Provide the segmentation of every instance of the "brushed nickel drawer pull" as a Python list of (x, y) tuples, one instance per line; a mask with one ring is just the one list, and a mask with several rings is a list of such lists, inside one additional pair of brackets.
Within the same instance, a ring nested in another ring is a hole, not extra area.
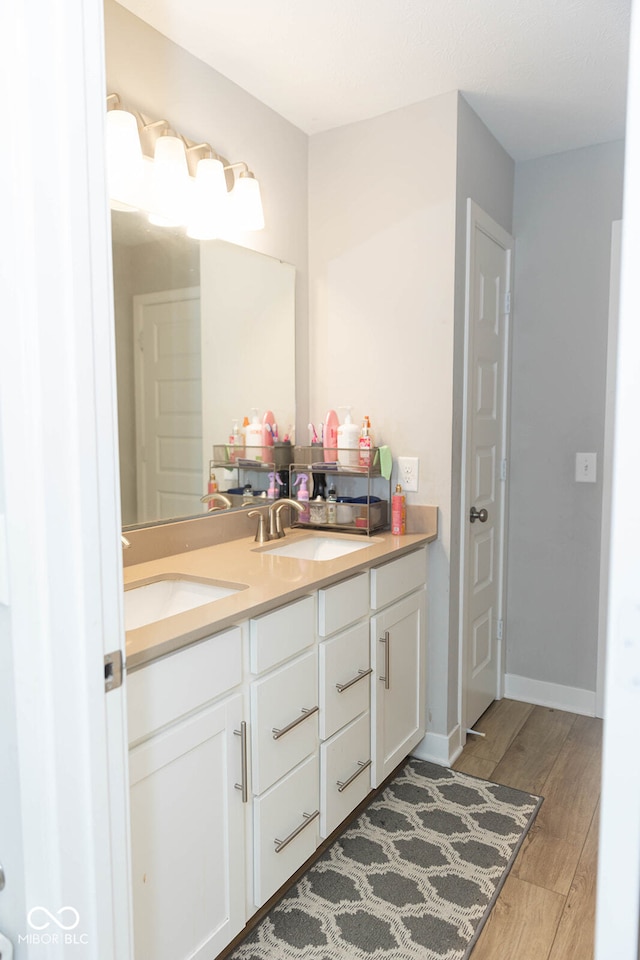
[(345, 781), (337, 781), (338, 792), (342, 792), (365, 770), (370, 767), (372, 760), (365, 761), (367, 762), (358, 761), (359, 768)]
[(248, 803), (248, 786), (247, 763), (247, 725), (245, 721), (242, 721), (239, 730), (234, 730), (234, 735), (241, 737), (241, 782), (234, 784), (235, 789), (240, 790), (242, 795), (242, 803)]
[(302, 715), (291, 722), (281, 729), (276, 728), (272, 728), (273, 739), (276, 740), (280, 738), (306, 719), (319, 711), (319, 706), (316, 706), (310, 709), (302, 708)]
[(385, 631), (384, 636), (378, 638), (380, 642), (385, 644), (385, 675), (379, 677), (379, 681), (384, 681), (385, 687), (388, 691), (390, 687), (390, 636), (389, 631)]
[(284, 840), (275, 839), (274, 842), (276, 845), (275, 853), (279, 853), (291, 842), (312, 822), (319, 817), (320, 810), (316, 810), (311, 814), (307, 814), (303, 812), (304, 821), (297, 826)]
[(372, 673), (372, 669), (370, 668), (366, 670), (358, 670), (358, 675), (357, 675), (344, 684), (336, 683), (336, 688), (339, 694), (343, 692), (365, 677), (370, 675)]

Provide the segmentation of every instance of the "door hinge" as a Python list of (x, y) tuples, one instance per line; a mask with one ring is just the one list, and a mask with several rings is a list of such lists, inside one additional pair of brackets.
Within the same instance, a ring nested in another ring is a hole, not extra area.
[(501, 619), (497, 620), (497, 639), (502, 641), (503, 637), (503, 621), (504, 620)]
[(500, 481), (506, 481), (507, 477), (507, 463), (506, 459), (501, 460), (500, 473)]
[(506, 315), (510, 315), (511, 311), (511, 292), (507, 291), (505, 294), (505, 306), (504, 311)]
[(121, 650), (116, 650), (109, 653), (104, 656), (104, 670), (105, 692), (109, 692), (121, 686), (123, 681), (124, 664)]

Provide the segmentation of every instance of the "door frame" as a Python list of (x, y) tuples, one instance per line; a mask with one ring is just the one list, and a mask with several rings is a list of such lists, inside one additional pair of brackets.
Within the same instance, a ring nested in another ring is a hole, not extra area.
[(471, 198), (467, 198), (466, 256), (465, 281), (465, 313), (463, 383), (460, 518), (459, 615), (459, 677), (458, 692), (461, 744), (466, 743), (467, 715), (465, 688), (468, 651), (465, 641), (465, 570), (467, 557), (468, 499), (471, 466), (468, 451), (468, 430), (470, 395), (469, 387), (470, 307), (471, 284), (475, 257), (474, 235), (477, 228), (505, 250), (509, 258), (507, 292), (511, 293), (509, 313), (505, 312), (503, 356), (504, 371), (503, 384), (503, 417), (500, 459), (506, 461), (507, 469), (505, 481), (498, 480), (502, 488), (500, 519), (502, 537), (498, 578), (498, 617), (503, 623), (502, 639), (496, 640), (498, 665), (496, 699), (504, 697), (506, 634), (505, 615), (508, 527), (509, 443), (510, 415), (511, 331), (513, 310), (514, 239), (476, 203)]
[[(13, 184), (7, 195), (0, 258), (4, 313), (0, 359), (0, 483), (4, 486), (5, 548), (8, 577), (8, 627), (1, 640), (9, 648), (14, 721), (7, 732), (20, 776), (2, 786), (13, 795), (12, 827), (21, 833), (22, 845), (0, 895), (3, 927), (23, 955), (35, 956), (39, 948), (18, 937), (36, 936), (27, 916), (38, 906), (40, 928), (54, 937), (44, 951), (50, 960), (62, 960), (69, 953), (53, 917), (66, 906), (79, 913), (74, 932), (85, 960), (131, 960), (132, 950), (129, 885), (128, 758), (124, 685), (105, 696), (104, 653), (125, 647), (122, 605), (115, 359), (109, 221), (106, 191), (104, 136), (105, 86), (103, 10), (101, 0), (69, 0), (64, 4), (5, 4), (0, 13), (0, 72), (12, 85), (4, 105), (7, 136), (0, 158), (2, 181)], [(43, 142), (46, 146), (48, 176), (38, 174)]]
[(622, 220), (612, 222), (611, 239), (610, 279), (608, 326), (604, 438), (602, 462), (602, 489), (599, 604), (596, 683), (596, 717), (604, 718), (606, 636), (607, 630), (609, 578), (613, 468), (617, 353), (620, 292), (621, 249), (622, 241)]

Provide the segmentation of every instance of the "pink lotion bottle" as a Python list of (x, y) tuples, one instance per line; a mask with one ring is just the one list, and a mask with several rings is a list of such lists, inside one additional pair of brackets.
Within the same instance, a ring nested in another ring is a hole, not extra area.
[(391, 531), (393, 535), (404, 535), (406, 532), (406, 503), (404, 493), (403, 495), (401, 485), (397, 483), (395, 492), (392, 497), (392, 516)]

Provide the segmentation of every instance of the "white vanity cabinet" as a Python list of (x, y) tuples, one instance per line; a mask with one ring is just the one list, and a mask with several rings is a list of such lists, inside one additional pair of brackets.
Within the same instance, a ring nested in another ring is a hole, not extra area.
[(321, 800), (320, 832), (323, 838), (328, 837), (371, 790), (370, 718), (369, 573), (364, 572), (318, 592), (318, 633), (323, 639), (319, 644), (320, 710), (320, 766)]
[(130, 793), (135, 957), (157, 960), (181, 960), (185, 958), (211, 958), (221, 951), (246, 924), (245, 887), (245, 810), (242, 787), (247, 785), (245, 708), (243, 692), (225, 693), (241, 681), (241, 630), (237, 627), (158, 661), (128, 676), (130, 737), (139, 742), (130, 749)]
[(371, 620), (371, 658), (374, 671), (372, 681), (372, 712), (374, 719), (372, 731), (373, 755), (372, 784), (377, 787), (424, 736), (426, 725), (425, 687), (426, 681), (426, 550), (419, 550), (371, 570), (372, 608), (376, 611)]
[(374, 568), (364, 570), (155, 661), (128, 675), (132, 858), (135, 953), (140, 960), (208, 960), (224, 950), (249, 919), (313, 854), (322, 839), (329, 836), (418, 743), (425, 731), (426, 551), (420, 548)]
[(318, 822), (320, 807), (318, 779), (318, 676), (315, 619), (315, 597), (308, 596), (250, 621), (250, 661), (252, 672), (258, 675), (250, 685), (253, 816), (253, 904), (259, 908), (311, 856), (319, 843)]

